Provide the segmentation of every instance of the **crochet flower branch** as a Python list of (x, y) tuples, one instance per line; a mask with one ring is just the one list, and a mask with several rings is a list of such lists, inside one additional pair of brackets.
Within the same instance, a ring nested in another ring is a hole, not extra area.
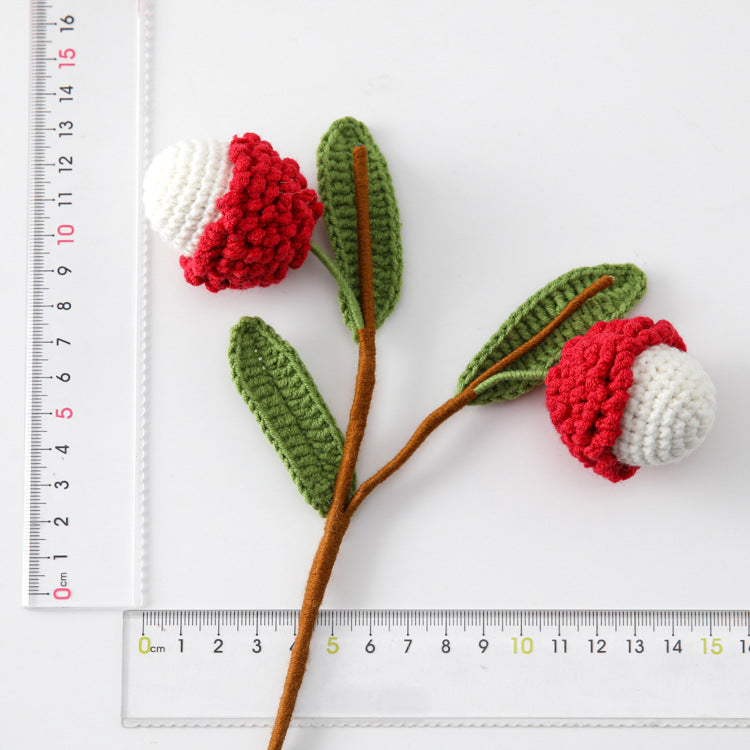
[[(303, 678), (316, 619), (341, 544), (354, 513), (373, 490), (400, 468), (438, 426), (469, 404), (488, 404), (515, 398), (547, 380), (547, 403), (552, 421), (571, 453), (596, 472), (615, 482), (632, 476), (639, 465), (669, 462), (688, 454), (705, 438), (713, 420), (716, 393), (707, 374), (685, 352), (685, 345), (670, 323), (643, 318), (621, 319), (646, 291), (646, 276), (632, 264), (608, 264), (574, 269), (552, 281), (520, 306), (477, 353), (459, 378), (457, 393), (427, 416), (400, 451), (374, 475), (357, 486), (355, 470), (375, 383), (376, 331), (393, 310), (400, 292), (402, 265), (399, 212), (387, 164), (366, 126), (350, 117), (332, 123), (318, 150), (319, 201), (292, 159), (281, 159), (268, 143), (252, 134), (234, 138), (228, 148), (214, 142), (190, 142), (174, 145), (155, 158), (144, 181), (144, 202), (153, 227), (182, 250), (181, 264), (188, 282), (216, 291), (269, 285), (283, 280), (289, 268), (299, 267), (311, 249), (337, 281), (343, 318), (359, 345), (359, 364), (346, 434), (341, 432), (311, 376), (294, 348), (258, 317), (245, 317), (232, 330), (228, 357), (236, 387), (285, 464), (302, 495), (327, 521), (309, 574), (288, 671), (269, 747), (274, 750), (282, 747)], [(334, 258), (310, 242), (313, 225), (323, 212)]]

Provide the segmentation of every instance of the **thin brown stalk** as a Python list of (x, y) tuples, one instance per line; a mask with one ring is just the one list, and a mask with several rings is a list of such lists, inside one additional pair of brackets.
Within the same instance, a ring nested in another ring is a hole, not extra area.
[(375, 382), (375, 367), (376, 359), (374, 298), (369, 220), (369, 197), (366, 147), (360, 146), (353, 150), (353, 160), (360, 274), (360, 298), (365, 328), (358, 330), (359, 348), (359, 364), (350, 416), (331, 506), (327, 516), (325, 528), (309, 573), (299, 618), (298, 629), (283, 690), (269, 744), (269, 750), (280, 750), (285, 740), (304, 675), (309, 654), (311, 640), (318, 614), (333, 567), (350, 520), (346, 510), (357, 459), (364, 434)]
[(370, 225), (369, 202), (369, 176), (367, 160), (367, 148), (362, 145), (353, 149), (353, 162), (357, 224), (359, 270), (360, 284), (360, 299), (365, 329), (375, 331), (375, 316), (374, 287)]

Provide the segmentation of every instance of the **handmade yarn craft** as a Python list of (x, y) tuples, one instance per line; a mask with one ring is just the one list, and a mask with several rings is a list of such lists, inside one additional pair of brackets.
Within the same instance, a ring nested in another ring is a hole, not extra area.
[[(364, 124), (350, 117), (335, 121), (322, 138), (317, 155), (319, 196), (307, 183), (294, 160), (280, 157), (270, 144), (251, 132), (233, 138), (231, 142), (187, 141), (171, 146), (155, 157), (144, 178), (144, 205), (152, 227), (182, 252), (179, 262), (187, 282), (214, 292), (278, 284), (313, 251), (336, 281), (343, 318), (359, 347), (359, 362), (348, 426), (344, 435), (296, 350), (259, 317), (243, 317), (231, 330), (229, 349), (230, 371), (237, 389), (281, 458), (302, 495), (327, 521), (311, 567), (299, 617), (298, 631), (268, 748), (282, 748), (305, 669), (316, 619), (341, 544), (352, 517), (368, 495), (408, 460), (430, 433), (465, 406), (490, 404), (516, 398), (544, 382), (551, 421), (573, 456), (613, 483), (632, 477), (639, 467), (675, 461), (689, 454), (705, 439), (714, 419), (717, 398), (713, 384), (670, 323), (642, 317), (622, 319), (646, 292), (646, 276), (633, 264), (607, 264), (573, 269), (552, 281), (515, 310), (474, 357), (459, 378), (457, 392), (425, 418), (399, 452), (374, 475), (358, 485), (354, 474), (375, 384), (375, 333), (393, 311), (401, 290), (402, 262), (399, 210), (386, 160)], [(313, 227), (322, 214), (334, 257), (311, 241)]]

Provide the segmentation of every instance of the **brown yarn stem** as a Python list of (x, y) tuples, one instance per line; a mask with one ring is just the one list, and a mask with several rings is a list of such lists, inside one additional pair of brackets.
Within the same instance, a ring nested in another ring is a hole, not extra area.
[(353, 151), (353, 157), (360, 279), (360, 300), (365, 326), (358, 331), (359, 347), (359, 362), (354, 394), (341, 461), (337, 475), (331, 507), (328, 513), (324, 530), (309, 573), (299, 617), (298, 630), (291, 656), (283, 690), (269, 744), (269, 750), (280, 750), (283, 745), (303, 679), (309, 654), (311, 641), (319, 611), (333, 567), (350, 520), (346, 510), (359, 451), (364, 434), (375, 382), (375, 367), (376, 361), (374, 295), (369, 217), (369, 196), (366, 147), (358, 146)]
[(415, 452), (437, 427), (476, 398), (475, 387), (488, 378), (496, 374), (521, 357), (544, 339), (589, 299), (615, 282), (612, 276), (603, 276), (572, 299), (555, 318), (534, 336), (473, 380), (462, 392), (447, 401), (430, 414), (418, 427), (409, 440), (395, 457), (370, 478), (362, 483), (348, 504), (346, 512), (349, 517), (353, 515), (367, 496), (379, 485), (399, 469)]
[(353, 148), (353, 162), (357, 227), (360, 288), (360, 301), (364, 319), (364, 325), (366, 329), (375, 330), (374, 282), (373, 277), (369, 206), (369, 181), (367, 157), (367, 148), (363, 145)]

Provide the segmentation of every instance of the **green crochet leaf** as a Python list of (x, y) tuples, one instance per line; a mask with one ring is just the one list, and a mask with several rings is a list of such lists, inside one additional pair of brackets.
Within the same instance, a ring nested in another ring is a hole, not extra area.
[(229, 358), (233, 380), (239, 392), (257, 419), (264, 433), (276, 450), (303, 496), (322, 516), (326, 516), (332, 501), (335, 482), (343, 451), (344, 438), (311, 376), (293, 347), (259, 317), (244, 317), (231, 329)]
[(536, 293), (515, 311), (471, 361), (458, 380), (459, 392), (490, 367), (530, 339), (556, 317), (573, 298), (602, 276), (611, 274), (615, 279), (614, 285), (595, 295), (536, 346), (500, 373), (488, 379), (477, 388), (478, 395), (472, 404), (483, 404), (515, 398), (543, 382), (548, 371), (559, 359), (562, 348), (569, 339), (587, 332), (595, 322), (622, 318), (641, 298), (646, 290), (646, 275), (633, 264), (604, 264), (598, 266), (577, 268), (559, 277)]
[[(319, 195), (324, 205), (324, 218), (336, 262), (346, 280), (360, 301), (360, 284), (352, 149), (359, 145), (366, 145), (368, 154), (369, 198), (376, 327), (380, 327), (394, 308), (400, 293), (403, 264), (399, 212), (391, 178), (386, 161), (366, 126), (354, 118), (346, 117), (333, 123), (322, 139), (317, 154)], [(356, 334), (357, 324), (344, 295), (340, 293), (339, 298), (343, 317), (347, 326)]]

